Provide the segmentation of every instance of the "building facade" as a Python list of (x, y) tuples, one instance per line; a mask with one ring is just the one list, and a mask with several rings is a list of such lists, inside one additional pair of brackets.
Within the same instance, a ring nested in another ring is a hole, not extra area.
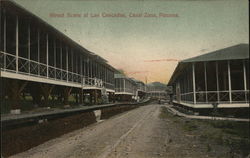
[(116, 100), (121, 101), (130, 101), (135, 100), (137, 93), (137, 86), (136, 82), (132, 80), (132, 79), (122, 74), (118, 73), (116, 74), (115, 75), (115, 94)]
[(206, 54), (192, 58), (184, 60), (179, 62), (168, 84), (168, 85), (173, 86), (173, 101), (178, 104), (188, 107), (196, 109), (214, 108), (215, 105), (219, 108), (249, 108), (249, 44), (240, 44), (222, 49)]
[(92, 52), (89, 51), (35, 15), (21, 7), (13, 1), (1, 1), (1, 9), (0, 16), (1, 20), (0, 35), (0, 56), (1, 80), (4, 84), (1, 95), (2, 98), (9, 98), (11, 106), (15, 109), (20, 107), (19, 102), (21, 94), (23, 93), (32, 95), (33, 100), (38, 103), (41, 99), (45, 100), (45, 104), (49, 96), (54, 95), (63, 99), (66, 105), (70, 94), (75, 94), (80, 103), (84, 101), (84, 96), (88, 97), (89, 102), (97, 103), (102, 94), (104, 88), (104, 92), (111, 96), (114, 95), (114, 71), (116, 71), (113, 67), (108, 64), (106, 60)]
[(152, 82), (154, 83), (147, 84), (147, 96), (154, 99), (167, 99), (168, 96), (166, 91), (167, 87), (168, 86), (159, 82)]

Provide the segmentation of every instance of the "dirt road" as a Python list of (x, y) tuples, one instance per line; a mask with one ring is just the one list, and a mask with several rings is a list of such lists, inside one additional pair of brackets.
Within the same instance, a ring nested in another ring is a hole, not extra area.
[(145, 158), (168, 157), (172, 158), (179, 157), (214, 157), (214, 155), (205, 154), (208, 149), (192, 136), (182, 133), (173, 121), (161, 117), (162, 109), (162, 105), (152, 104), (150, 105), (144, 106), (115, 116), (109, 119), (89, 126), (89, 127), (78, 130), (47, 142), (29, 150), (29, 151), (12, 156), (14, 158), (24, 157), (37, 158)]

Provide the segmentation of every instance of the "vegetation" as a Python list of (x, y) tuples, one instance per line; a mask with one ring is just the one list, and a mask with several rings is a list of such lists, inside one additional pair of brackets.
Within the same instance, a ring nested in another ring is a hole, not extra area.
[(199, 140), (201, 143), (206, 144), (206, 148), (207, 152), (211, 151), (215, 148), (219, 146), (221, 146), (225, 147), (229, 149), (230, 153), (236, 153), (244, 157), (248, 156), (250, 153), (249, 148), (250, 150), (250, 123), (248, 122), (225, 121), (215, 120), (199, 120), (189, 119), (181, 117), (176, 116), (168, 112), (166, 108), (163, 108), (161, 113), (160, 116), (162, 118), (166, 118), (171, 120), (185, 132), (191, 135), (195, 135)]

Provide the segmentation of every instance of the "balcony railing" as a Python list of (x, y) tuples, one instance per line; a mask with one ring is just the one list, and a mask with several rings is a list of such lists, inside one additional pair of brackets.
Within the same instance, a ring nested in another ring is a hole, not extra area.
[[(27, 59), (28, 58), (19, 57), (16, 59), (16, 56), (11, 54), (0, 51), (0, 66), (1, 70), (9, 72), (12, 72), (26, 75), (33, 76), (41, 78), (46, 78), (54, 80), (62, 81), (67, 82), (78, 84), (80, 84), (83, 86), (93, 86), (101, 88), (105, 87), (106, 88), (110, 89), (114, 89), (114, 84), (105, 82), (104, 83), (101, 79), (88, 77), (89, 76), (84, 76), (77, 73), (72, 72), (41, 63), (36, 61)], [(16, 60), (19, 60), (18, 61), (18, 67), (16, 67)]]
[[(199, 104), (207, 104), (218, 103), (222, 104), (233, 103), (249, 103), (249, 90), (232, 90), (231, 93), (231, 101), (230, 98), (230, 93), (227, 89), (227, 91), (200, 91), (195, 93), (196, 95), (196, 103)], [(194, 103), (194, 93), (192, 92), (187, 92), (189, 93), (184, 93), (180, 94), (180, 101), (188, 103)], [(177, 95), (175, 95), (174, 94), (173, 99), (176, 100), (178, 99)]]

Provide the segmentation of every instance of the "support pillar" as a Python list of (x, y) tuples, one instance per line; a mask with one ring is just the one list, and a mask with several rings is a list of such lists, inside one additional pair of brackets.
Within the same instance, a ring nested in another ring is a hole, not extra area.
[(46, 73), (47, 71), (46, 75), (47, 79), (49, 76), (49, 50), (48, 37), (49, 39), (48, 34), (46, 34)]
[(60, 69), (61, 73), (60, 79), (63, 80), (62, 76), (62, 72), (63, 66), (62, 68), (63, 63), (62, 58), (62, 42), (60, 42), (60, 67), (61, 71)]
[(48, 104), (48, 100), (51, 93), (54, 87), (54, 85), (44, 84), (40, 83), (41, 91), (42, 89), (42, 94), (44, 98), (44, 105), (42, 106), (47, 106)]
[(218, 70), (218, 61), (216, 61), (216, 78), (217, 92), (217, 102), (219, 103), (220, 102), (220, 98), (219, 87), (219, 78), (218, 73), (219, 75)]
[(93, 99), (94, 95), (93, 94), (93, 90), (91, 90), (89, 91), (90, 97), (90, 104), (93, 104)]
[(21, 93), (27, 84), (28, 83), (23, 81), (17, 80), (10, 80), (7, 82), (9, 89), (8, 91), (7, 91), (10, 103), (11, 108), (12, 110), (19, 109), (20, 109), (20, 101)]
[(228, 73), (228, 77), (229, 91), (229, 100), (231, 104), (232, 102), (232, 93), (231, 90), (232, 92), (231, 85), (231, 74), (230, 65), (230, 61), (227, 61)]
[[(31, 59), (30, 52), (31, 51), (30, 48), (31, 44), (30, 37), (30, 31), (31, 33), (30, 28), (30, 23), (29, 21), (28, 28), (28, 59), (30, 60)], [(30, 61), (28, 64), (28, 72), (30, 75)]]
[(32, 101), (34, 106), (37, 106), (41, 104), (41, 99), (42, 95), (41, 97), (41, 91), (38, 86), (37, 83), (30, 83), (29, 86), (29, 90), (32, 97)]
[(69, 104), (68, 100), (72, 89), (72, 87), (65, 87), (63, 90), (63, 104), (65, 105), (69, 105)]
[(112, 93), (113, 102), (114, 104), (116, 100), (115, 93), (116, 92)]
[[(6, 13), (4, 9), (3, 11), (4, 15), (3, 13), (4, 19), (4, 27), (3, 25), (4, 33), (4, 40), (3, 38), (4, 43), (3, 48), (4, 52), (6, 52)], [(3, 67), (5, 71), (6, 65), (6, 55), (4, 55), (4, 67)]]
[(193, 84), (193, 99), (195, 105), (196, 103), (196, 87), (195, 74), (195, 63), (192, 63), (192, 70)]
[[(38, 40), (37, 38), (38, 45), (37, 49), (38, 53), (38, 63), (40, 63), (40, 55), (41, 57), (40, 48), (40, 31), (39, 28), (37, 34)], [(38, 74), (40, 77), (40, 65), (38, 65)]]
[(19, 64), (18, 65), (19, 58), (18, 60), (19, 56), (19, 26), (18, 15), (16, 18), (16, 70), (17, 74), (19, 70), (18, 68)]
[(84, 100), (83, 99), (83, 92), (82, 87), (79, 92), (80, 98), (80, 104), (83, 104)]
[(75, 93), (76, 104), (80, 103), (79, 102), (78, 92)]
[(69, 71), (69, 67), (68, 54), (68, 47), (66, 47), (66, 64), (67, 78), (67, 83), (68, 81)]
[(96, 89), (94, 91), (94, 103), (97, 104), (98, 102), (98, 93)]
[(205, 91), (206, 103), (208, 103), (208, 99), (207, 86), (207, 64), (208, 63), (204, 62), (204, 72), (205, 84), (204, 82), (205, 86)]
[(244, 81), (244, 85), (245, 99), (246, 104), (247, 102), (247, 85), (246, 72), (246, 67), (245, 60), (241, 61), (243, 62), (243, 67)]
[[(4, 33), (4, 40), (3, 38), (4, 42), (4, 52), (6, 52), (6, 13), (5, 8), (3, 11), (4, 15), (3, 13), (4, 19), (4, 27), (3, 25)], [(4, 69), (5, 67), (7, 65), (4, 65)], [(5, 64), (6, 64), (6, 63), (5, 62)]]
[[(57, 67), (56, 58), (56, 39), (54, 39), (53, 44), (54, 48), (53, 52), (54, 50), (53, 54), (54, 52), (54, 67)], [(55, 80), (56, 78), (56, 70), (55, 68), (54, 75)]]

